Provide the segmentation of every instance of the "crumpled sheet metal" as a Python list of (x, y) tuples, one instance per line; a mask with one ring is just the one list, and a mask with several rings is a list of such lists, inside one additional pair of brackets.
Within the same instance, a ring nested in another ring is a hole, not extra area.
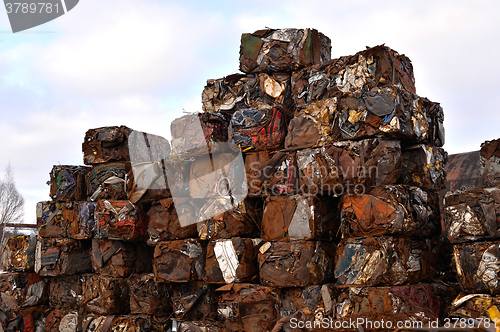
[[(238, 205), (238, 206), (197, 224), (198, 236), (201, 240), (207, 240), (228, 239), (240, 236), (255, 238), (253, 237), (258, 237), (258, 226), (262, 218), (263, 211), (262, 204), (262, 200), (259, 198), (247, 198)], [(221, 205), (225, 207), (227, 198), (220, 198), (219, 200)]]
[(172, 304), (173, 313), (176, 318), (191, 321), (199, 321), (214, 320), (216, 315), (216, 303), (214, 295), (214, 288), (201, 281), (192, 281), (187, 283), (176, 283), (168, 284), (170, 300)]
[(50, 173), (50, 196), (53, 201), (82, 201), (87, 199), (85, 181), (85, 175), (89, 168), (85, 166), (59, 165), (54, 165)]
[(319, 148), (298, 150), (296, 154), (298, 171), (300, 177), (301, 193), (324, 194), (339, 196), (345, 193), (360, 192), (366, 192), (368, 188), (396, 183), (400, 175), (401, 165), (401, 146), (399, 141), (374, 138), (353, 142), (349, 141), (333, 143), (332, 145), (324, 146)]
[(130, 309), (129, 288), (128, 290), (127, 280), (123, 278), (116, 278), (95, 274), (87, 274), (83, 276), (82, 290), (82, 304), (84, 308), (90, 312), (102, 315), (123, 314), (127, 313)]
[(444, 197), (443, 217), (448, 239), (453, 243), (467, 242), (472, 241), (482, 241), (496, 239), (500, 237), (500, 229), (499, 225), (500, 219), (500, 188), (491, 188), (489, 189), (476, 189), (448, 194)]
[(204, 247), (198, 239), (187, 239), (181, 240), (159, 242), (156, 246), (154, 252), (153, 270), (156, 282), (187, 282), (195, 280), (202, 280), (205, 274), (204, 269), (206, 252)]
[(34, 236), (22, 235), (4, 238), (2, 245), (1, 260), (3, 270), (13, 272), (34, 272), (36, 239)]
[(195, 237), (197, 236), (196, 224), (189, 225), (185, 227), (181, 227), (176, 209), (179, 209), (180, 213), (196, 213), (195, 207), (190, 204), (190, 200), (186, 200), (186, 204), (179, 205), (175, 204), (173, 198), (164, 198), (152, 204), (148, 211), (149, 224), (148, 225), (148, 245), (154, 245), (159, 242)]
[[(59, 332), (128, 332), (141, 332), (156, 331), (156, 329), (152, 328), (154, 324), (154, 317), (150, 317), (143, 315), (109, 315), (101, 316), (90, 314), (92, 315), (85, 315), (73, 318), (78, 324), (71, 329), (67, 330), (62, 330)], [(76, 312), (74, 316), (78, 316)], [(158, 331), (162, 331), (162, 329), (158, 329)]]
[(145, 239), (148, 225), (148, 221), (147, 214), (143, 211), (141, 206), (137, 204), (135, 205), (126, 200), (98, 200), (95, 210), (95, 218), (97, 222), (96, 238), (105, 238), (115, 240), (141, 240)]
[(389, 85), (381, 88), (375, 87), (368, 91), (364, 91), (354, 94), (346, 94), (338, 98), (337, 110), (332, 126), (332, 136), (335, 141), (375, 137), (394, 138), (413, 143), (424, 143), (439, 146), (444, 145), (444, 129), (443, 125), (444, 115), (442, 108), (439, 104), (417, 96), (395, 86)]
[(67, 316), (67, 310), (55, 309), (52, 308), (48, 313), (46, 317), (45, 316), (44, 327), (44, 331), (49, 332), (59, 332), (59, 327), (62, 319), (66, 314)]
[(210, 284), (227, 284), (235, 282), (258, 282), (258, 276), (257, 253), (262, 240), (258, 239), (246, 239), (238, 237), (234, 237), (231, 239), (223, 239), (209, 242), (207, 248), (205, 272), (206, 272), (205, 281)]
[(290, 94), (290, 75), (285, 73), (275, 73), (271, 74), (262, 73), (258, 74), (235, 74), (219, 79), (209, 79), (202, 93), (202, 106), (204, 111), (210, 113), (219, 113), (231, 115), (236, 111), (243, 109), (254, 108), (271, 108), (276, 107), (289, 108), (292, 101)]
[[(113, 277), (127, 277), (136, 271), (136, 263), (138, 260), (137, 251), (141, 244), (111, 240), (101, 240), (93, 239), (92, 242), (91, 254), (92, 266), (97, 274)], [(148, 262), (152, 265), (152, 254)]]
[(113, 162), (93, 166), (86, 174), (86, 180), (87, 196), (89, 201), (94, 201), (104, 199), (113, 199), (118, 200), (127, 198), (131, 192), (132, 184), (134, 179), (132, 169), (130, 163), (126, 162)]
[(163, 283), (155, 283), (153, 274), (135, 274), (126, 280), (129, 288), (130, 304), (130, 313), (140, 315), (140, 314), (151, 315), (159, 317), (170, 315), (172, 311), (171, 303), (169, 299), (167, 284)]
[(476, 318), (474, 319), (482, 318), (483, 320), (490, 319), (493, 325), (494, 319), (498, 319), (498, 314), (500, 311), (500, 296), (490, 296), (492, 295), (478, 293), (468, 294), (460, 293), (451, 304), (449, 314), (448, 312), (448, 317), (469, 318)]
[(81, 275), (76, 275), (74, 276), (66, 276), (51, 278), (50, 282), (49, 295), (49, 303), (52, 308), (61, 309), (78, 309), (82, 305), (83, 283), (84, 277)]
[[(420, 318), (424, 317), (431, 320), (435, 320), (440, 318), (441, 304), (441, 299), (438, 295), (443, 287), (441, 284), (421, 283), (420, 284), (382, 287), (359, 287), (339, 288), (336, 290), (339, 294), (336, 296), (332, 316), (335, 319), (364, 316), (365, 315), (375, 317), (379, 315), (404, 314), (408, 314), (416, 318)], [(336, 288), (332, 284), (331, 287)]]
[(32, 273), (4, 273), (0, 275), (0, 309), (15, 309), (37, 305), (42, 305), (48, 303), (48, 298), (49, 280)]
[(221, 324), (217, 322), (189, 321), (179, 321), (181, 322), (177, 322), (177, 331), (182, 332), (220, 332), (224, 331), (223, 327), (221, 327)]
[(280, 151), (273, 154), (265, 150), (260, 152), (251, 152), (246, 154), (245, 161), (245, 170), (247, 178), (248, 191), (248, 195), (252, 197), (258, 197), (270, 195), (291, 195), (295, 194), (299, 186), (296, 157), (296, 152), (292, 151), (288, 152)]
[(335, 317), (335, 306), (337, 302), (337, 297), (339, 293), (339, 289), (332, 287), (331, 284), (325, 284), (321, 285), (315, 285), (298, 288), (299, 287), (281, 289), (279, 293), (279, 312), (281, 317), (296, 317), (300, 314), (309, 316), (307, 320), (313, 320), (316, 318)]
[(278, 108), (248, 108), (236, 111), (232, 116), (229, 125), (229, 139), (231, 143), (240, 147), (243, 152), (256, 151), (270, 151), (282, 149), (285, 140), (287, 124), (287, 117), (285, 113)]
[(262, 331), (268, 331), (272, 330), (278, 317), (278, 294), (274, 288), (264, 286), (255, 284), (235, 284), (224, 285), (216, 290), (217, 296), (217, 311), (219, 320), (223, 321), (226, 329), (230, 331), (243, 331), (247, 332)]
[(404, 184), (417, 186), (424, 189), (435, 190), (440, 190), (446, 188), (446, 168), (448, 157), (447, 152), (442, 148), (424, 144), (414, 146), (405, 148), (402, 151), (402, 165), (400, 182)]
[(333, 207), (335, 203), (328, 197), (319, 197), (311, 195), (295, 195), (293, 196), (270, 196), (266, 198), (263, 217), (261, 224), (261, 236), (265, 241), (318, 240), (323, 238), (327, 239), (333, 235), (336, 225), (338, 228), (338, 211)]
[(481, 293), (500, 294), (500, 285), (499, 281), (500, 271), (500, 241), (493, 241), (489, 242), (480, 242), (456, 244), (453, 245), (454, 261), (456, 265), (457, 275), (457, 279), (463, 291), (469, 293)]
[[(17, 331), (30, 332), (38, 332), (44, 330), (44, 324), (45, 318), (47, 314), (48, 308), (42, 305), (43, 306), (36, 306), (23, 308), (11, 311), (10, 315), (12, 319), (9, 323), (3, 326), (4, 331), (13, 332)], [(13, 326), (18, 319), (21, 324), (16, 327)]]
[(418, 187), (399, 185), (376, 187), (367, 194), (342, 195), (340, 206), (342, 237), (376, 236), (385, 235), (420, 236), (429, 236), (438, 235), (440, 231), (440, 215), (438, 195), (432, 192), (425, 191)]
[(500, 187), (500, 139), (495, 140), (487, 141), (481, 144), (480, 155), (481, 168), (480, 173), (482, 183), (484, 187)]
[(411, 284), (429, 279), (436, 274), (435, 267), (437, 260), (443, 258), (441, 252), (434, 252), (433, 244), (429, 240), (425, 242), (408, 238), (401, 238), (385, 236), (379, 237), (363, 237), (343, 239), (338, 245), (334, 273), (337, 283), (343, 285), (357, 285), (370, 286)]
[(318, 100), (339, 97), (346, 93), (355, 93), (363, 90), (367, 91), (375, 87), (383, 87), (389, 85), (399, 86), (411, 93), (415, 93), (415, 85), (411, 61), (405, 56), (383, 45), (379, 45), (359, 52), (351, 56), (344, 56), (319, 65), (308, 67), (293, 73), (292, 78), (292, 95), (297, 107)]
[(335, 245), (329, 242), (315, 241), (302, 241), (298, 240), (287, 242), (266, 242), (260, 247), (258, 256), (260, 281), (262, 285), (280, 287), (303, 287), (312, 285), (327, 283), (333, 274), (333, 259), (335, 255)]
[(92, 266), (90, 257), (89, 248), (85, 242), (71, 239), (51, 239), (38, 237), (35, 254), (35, 272), (43, 276), (73, 275), (92, 271)]
[(333, 143), (334, 141), (332, 134), (333, 122), (337, 112), (337, 98), (316, 101), (298, 108), (295, 112), (294, 116), (290, 121), (288, 127), (287, 135), (285, 139), (285, 148), (292, 148), (296, 149), (300, 148), (317, 147)]
[(248, 33), (242, 34), (240, 48), (240, 70), (245, 73), (268, 72), (290, 72), (305, 67), (329, 61), (331, 57), (331, 40), (326, 36), (314, 29), (266, 29)]
[[(137, 156), (141, 154), (142, 146), (134, 146), (129, 143), (129, 136), (134, 132), (139, 133), (125, 126), (112, 126), (90, 129), (86, 133), (82, 148), (85, 165), (92, 165), (110, 162), (122, 161), (123, 162), (131, 162), (131, 156)], [(146, 138), (148, 142), (148, 151), (151, 155), (152, 161), (159, 161), (162, 159), (167, 159), (170, 154), (170, 146), (167, 140), (160, 136), (144, 133), (142, 133)]]
[(171, 160), (182, 160), (210, 153), (217, 153), (221, 146), (218, 142), (228, 142), (228, 122), (222, 114), (218, 113), (194, 113), (185, 115), (171, 122), (172, 150)]
[(50, 201), (38, 202), (36, 211), (37, 217), (38, 235), (42, 237), (53, 238), (61, 238), (68, 237), (74, 239), (90, 239), (97, 228), (94, 218), (94, 214), (96, 203), (83, 201), (64, 202)]

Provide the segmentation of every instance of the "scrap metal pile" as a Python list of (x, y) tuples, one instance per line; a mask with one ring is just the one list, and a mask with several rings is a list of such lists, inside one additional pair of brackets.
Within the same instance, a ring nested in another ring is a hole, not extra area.
[[(450, 282), (451, 254), (442, 236), (438, 191), (444, 188), (447, 154), (444, 150), (443, 110), (440, 105), (416, 94), (412, 63), (407, 57), (383, 45), (365, 49), (354, 55), (331, 59), (330, 39), (314, 29), (269, 29), (241, 35), (240, 74), (208, 80), (202, 94), (203, 113), (186, 115), (172, 122), (170, 142), (159, 136), (137, 132), (124, 126), (88, 129), (82, 146), (85, 166), (55, 165), (50, 174), (50, 201), (37, 203), (38, 238), (16, 237), (3, 241), (2, 264), (9, 273), (0, 276), (3, 330), (46, 331), (292, 331), (322, 329), (357, 330), (350, 321), (371, 320), (379, 332), (382, 319), (388, 331), (397, 329), (396, 322), (432, 322), (444, 317), (445, 308), (456, 294)], [(500, 214), (500, 193), (493, 189), (447, 196), (445, 213), (448, 236), (454, 244), (456, 266), (462, 289), (473, 292), (499, 292), (500, 248), (497, 225)], [(499, 146), (495, 150), (484, 146), (485, 177), (498, 182)], [(244, 166), (229, 167), (235, 151), (243, 154)], [(245, 194), (241, 200), (234, 200), (225, 188), (240, 188)], [(471, 298), (464, 305), (476, 305), (477, 297)], [(221, 186), (220, 174), (231, 180)]]

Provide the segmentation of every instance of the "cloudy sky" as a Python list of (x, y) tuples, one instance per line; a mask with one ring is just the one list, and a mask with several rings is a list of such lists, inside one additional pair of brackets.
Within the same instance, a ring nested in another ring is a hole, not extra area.
[(201, 111), (201, 93), (207, 79), (223, 77), (238, 71), (239, 44), (241, 34), (264, 28), (315, 28), (332, 38), (332, 57), (353, 54), (365, 48), (383, 43), (410, 58), (413, 63), (418, 94), (441, 103), (445, 111), (446, 150), (450, 153), (478, 150), (483, 141), (500, 137), (500, 115), (494, 103), (500, 69), (496, 62), (500, 57), (499, 37), (500, 33), (500, 2), (476, 0), (372, 1), (359, 0), (343, 1), (258, 1), (247, 2), (227, 1), (81, 0), (75, 8), (56, 20), (23, 32), (12, 34), (5, 9), (0, 9), (0, 171), (11, 163), (18, 189), (26, 200), (26, 222), (35, 222), (35, 202), (49, 199), (49, 172), (54, 164), (78, 165), (83, 163), (81, 144), (87, 129), (104, 126), (125, 125), (134, 129), (168, 137), (170, 122), (185, 112)]

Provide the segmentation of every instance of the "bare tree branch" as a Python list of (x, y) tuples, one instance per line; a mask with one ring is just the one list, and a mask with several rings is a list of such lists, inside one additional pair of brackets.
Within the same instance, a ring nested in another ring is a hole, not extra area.
[(16, 189), (15, 182), (12, 169), (10, 164), (10, 162), (5, 171), (4, 179), (0, 181), (0, 227), (7, 223), (19, 223), (23, 221), (24, 213), (23, 207), (24, 203), (24, 199)]

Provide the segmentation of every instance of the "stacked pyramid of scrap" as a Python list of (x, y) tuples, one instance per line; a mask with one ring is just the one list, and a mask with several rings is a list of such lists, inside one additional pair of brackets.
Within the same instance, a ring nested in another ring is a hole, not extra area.
[[(458, 293), (451, 271), (451, 246), (441, 235), (441, 218), (438, 193), (446, 185), (443, 116), (441, 105), (417, 95), (412, 63), (408, 58), (383, 44), (332, 60), (330, 39), (315, 29), (268, 29), (242, 35), (240, 50), (240, 73), (208, 81), (202, 93), (203, 113), (189, 114), (171, 122), (171, 142), (160, 136), (137, 132), (125, 126), (88, 129), (82, 147), (85, 166), (56, 165), (50, 173), (51, 201), (37, 203), (38, 238), (16, 237), (3, 241), (2, 264), (9, 273), (3, 275), (0, 308), (10, 310), (7, 322), (23, 321), (28, 332), (43, 324), (46, 331), (284, 331), (325, 328), (358, 331), (349, 321), (365, 322), (364, 331), (380, 330), (382, 320), (387, 331), (396, 329), (398, 322), (422, 322), (423, 326), (444, 318), (445, 309)], [(229, 167), (235, 155), (241, 156), (242, 164)], [(235, 188), (244, 193), (240, 200), (230, 196)], [(216, 170), (221, 170), (227, 182), (221, 185)]]

